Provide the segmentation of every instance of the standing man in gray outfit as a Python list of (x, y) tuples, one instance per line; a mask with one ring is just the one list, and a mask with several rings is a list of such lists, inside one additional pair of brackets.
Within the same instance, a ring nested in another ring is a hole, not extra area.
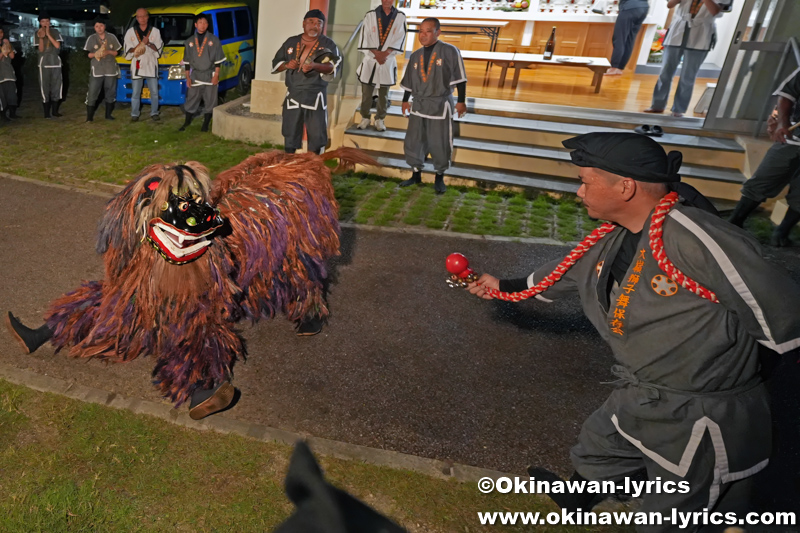
[(38, 16), (40, 27), (35, 36), (34, 43), (38, 48), (39, 54), (39, 76), (41, 92), (43, 100), (44, 118), (62, 117), (59, 111), (63, 88), (60, 52), (63, 39), (59, 31), (52, 27), (49, 15), (43, 13)]
[(5, 38), (4, 28), (0, 28), (0, 121), (8, 119), (13, 120), (17, 118), (16, 113), (18, 102), (16, 84), (16, 77), (12, 63), (15, 56), (15, 52), (9, 40)]
[(342, 60), (338, 47), (332, 40), (324, 35), (325, 15), (320, 9), (312, 9), (305, 14), (302, 26), (304, 33), (289, 38), (281, 45), (272, 61), (273, 73), (284, 72), (287, 91), (282, 110), (282, 131), (286, 153), (294, 153), (302, 147), (304, 127), (307, 134), (307, 147), (309, 152), (320, 154), (324, 152), (328, 142), (327, 88), (329, 82), (333, 80)]
[(648, 0), (619, 0), (619, 12), (615, 23), (612, 41), (613, 45), (613, 52), (610, 60), (611, 68), (604, 74), (610, 76), (623, 74), (632, 54), (636, 38), (649, 11)]
[(88, 52), (88, 56), (91, 60), (91, 67), (88, 91), (86, 101), (86, 122), (92, 122), (101, 87), (104, 91), (105, 111), (105, 119), (114, 120), (112, 114), (116, 99), (117, 80), (119, 76), (119, 68), (115, 59), (121, 46), (115, 35), (106, 32), (106, 26), (103, 20), (98, 19), (94, 24), (95, 33), (87, 39), (84, 50)]
[(201, 14), (196, 17), (195, 24), (196, 33), (187, 39), (184, 45), (184, 60), (190, 65), (186, 76), (187, 92), (184, 107), (185, 121), (179, 131), (184, 131), (190, 125), (202, 102), (204, 111), (204, 119), (201, 131), (205, 132), (209, 131), (209, 124), (218, 99), (218, 87), (221, 65), (226, 59), (219, 38), (208, 30), (209, 22), (206, 14)]
[[(404, 144), (405, 160), (413, 169), (412, 177), (400, 183), (400, 187), (421, 183), (421, 172), (428, 154), (432, 157), (434, 169), (436, 173), (434, 187), (436, 194), (442, 194), (447, 190), (444, 181), (444, 173), (450, 166), (453, 148), (453, 126), (454, 110), (461, 118), (467, 111), (465, 102), (467, 79), (460, 51), (453, 45), (439, 41), (440, 23), (437, 18), (425, 18), (419, 26), (419, 39), (423, 47), (415, 51), (409, 59), (400, 86), (405, 91), (402, 107), (403, 115), (410, 117)], [(458, 100), (454, 105), (452, 92), (455, 85), (458, 93)]]

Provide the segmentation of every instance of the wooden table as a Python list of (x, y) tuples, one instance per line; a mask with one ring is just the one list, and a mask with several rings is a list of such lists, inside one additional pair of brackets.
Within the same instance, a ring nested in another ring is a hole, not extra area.
[(482, 51), (462, 50), (461, 53), (463, 60), (487, 61), (487, 69), (489, 64), (496, 63), (501, 67), (501, 86), (503, 81), (504, 82), (509, 66), (513, 63), (514, 53), (506, 52), (492, 52)]
[[(471, 19), (473, 20), (465, 19), (464, 20), (440, 18), (441, 32), (448, 34), (454, 34), (469, 35), (482, 34), (490, 37), (490, 51), (495, 52), (500, 29), (507, 25), (509, 21), (490, 21)], [(418, 32), (418, 26), (422, 23), (423, 19), (416, 18), (407, 20), (407, 25), (417, 27), (417, 29), (408, 29), (409, 32)], [(470, 31), (456, 31), (449, 28), (468, 28)]]
[[(555, 56), (550, 60), (544, 60), (542, 54), (531, 54), (515, 53), (512, 60), (515, 72), (512, 84), (512, 88), (516, 89), (520, 75), (522, 69), (534, 64), (541, 64), (553, 66), (574, 67), (579, 67), (588, 68), (594, 72), (594, 76), (591, 84), (595, 87), (594, 93), (599, 93), (605, 72), (611, 67), (608, 58), (564, 56)], [(505, 81), (506, 68), (501, 72), (501, 76), (499, 84), (502, 87)], [(558, 60), (568, 58), (581, 61), (592, 61), (588, 63), (580, 62), (567, 62)]]

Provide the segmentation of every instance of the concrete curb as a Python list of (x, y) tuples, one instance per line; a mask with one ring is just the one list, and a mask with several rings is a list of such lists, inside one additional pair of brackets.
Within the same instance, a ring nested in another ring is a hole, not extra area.
[(187, 410), (177, 410), (166, 404), (125, 397), (112, 392), (90, 387), (6, 365), (0, 363), (0, 377), (14, 384), (28, 387), (36, 391), (57, 394), (87, 403), (92, 403), (161, 419), (176, 425), (196, 430), (209, 430), (224, 434), (231, 434), (264, 442), (272, 442), (292, 446), (299, 440), (306, 440), (316, 454), (401, 470), (408, 470), (439, 479), (454, 479), (460, 482), (475, 482), (484, 477), (495, 479), (512, 475), (497, 471), (416, 456), (392, 451), (373, 448), (296, 433), (253, 423), (227, 418), (221, 413), (199, 421), (189, 418)]

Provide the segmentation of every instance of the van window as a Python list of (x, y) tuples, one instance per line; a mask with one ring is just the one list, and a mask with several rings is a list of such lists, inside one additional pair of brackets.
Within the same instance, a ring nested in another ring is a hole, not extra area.
[(217, 35), (221, 41), (234, 38), (235, 34), (234, 29), (233, 15), (231, 11), (222, 11), (216, 13), (218, 30)]
[[(190, 14), (151, 14), (149, 20), (149, 24), (159, 29), (165, 46), (183, 46), (185, 40), (189, 38), (195, 31), (194, 24), (194, 15)], [(126, 31), (137, 22), (134, 16), (127, 26)], [(213, 27), (211, 18), (209, 15), (209, 31), (213, 31)]]
[(239, 9), (234, 12), (235, 16), (237, 36), (247, 36), (250, 32), (250, 23), (249, 16), (247, 10)]

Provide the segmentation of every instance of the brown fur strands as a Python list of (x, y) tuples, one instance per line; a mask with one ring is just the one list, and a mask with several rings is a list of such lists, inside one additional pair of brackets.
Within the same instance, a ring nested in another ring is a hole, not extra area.
[[(248, 287), (243, 304), (248, 316), (272, 316), (276, 310), (284, 311), (289, 319), (296, 320), (312, 314), (327, 316), (328, 310), (324, 300), (321, 282), (308, 267), (308, 257), (321, 262), (339, 253), (338, 205), (335, 200), (330, 171), (322, 158), (314, 154), (287, 154), (277, 151), (253, 155), (240, 164), (220, 174), (215, 182), (212, 200), (231, 224), (232, 233), (225, 241), (235, 264), (246, 266), (236, 277), (237, 285)], [(255, 234), (265, 243), (259, 250), (248, 244)], [(265, 308), (264, 301), (276, 302)], [(255, 271), (260, 275), (250, 276)]]
[(357, 164), (376, 167), (381, 166), (378, 162), (360, 150), (352, 147), (341, 147), (333, 151), (323, 153), (320, 157), (324, 160), (338, 159), (338, 165), (332, 172), (337, 173), (347, 170), (353, 170)]

